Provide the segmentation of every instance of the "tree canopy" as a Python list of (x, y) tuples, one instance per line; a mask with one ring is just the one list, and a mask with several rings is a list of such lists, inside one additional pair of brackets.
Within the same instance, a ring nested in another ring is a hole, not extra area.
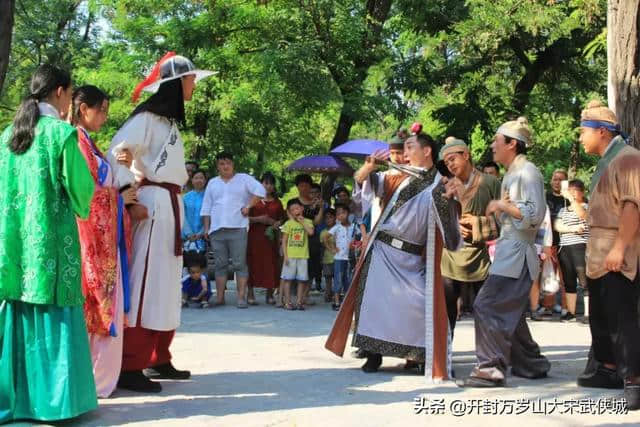
[(523, 114), (528, 117), (536, 136), (530, 158), (547, 174), (559, 167), (570, 169), (574, 175), (585, 177), (596, 162), (582, 154), (576, 141), (579, 112), (590, 97), (606, 98), (606, 51), (594, 47), (594, 40), (601, 40), (606, 21), (606, 0), (437, 0), (426, 2), (419, 0), (162, 0), (16, 0), (10, 53), (4, 86), (0, 88), (0, 125), (8, 125), (21, 98), (26, 94), (30, 74), (39, 63), (50, 62), (71, 69), (75, 84), (95, 84), (110, 94), (110, 119), (96, 139), (103, 147), (135, 107), (130, 98), (134, 87), (164, 53), (171, 50), (191, 58), (198, 67), (216, 70), (218, 75), (202, 81), (187, 108), (187, 123), (183, 133), (189, 156), (210, 169), (216, 153), (224, 149), (234, 153), (242, 170), (257, 174), (269, 169), (281, 176), (288, 162), (304, 155), (324, 153), (348, 139), (366, 137), (387, 140), (399, 128), (419, 120), (438, 141), (451, 134), (470, 142), (475, 161), (489, 160), (488, 147), (499, 124)]

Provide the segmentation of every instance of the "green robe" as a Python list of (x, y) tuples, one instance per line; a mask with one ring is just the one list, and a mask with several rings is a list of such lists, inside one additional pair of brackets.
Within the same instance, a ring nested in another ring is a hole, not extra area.
[(8, 147), (12, 131), (12, 125), (0, 135), (0, 300), (20, 301), (35, 304), (53, 304), (61, 307), (82, 305), (80, 249), (75, 215), (87, 219), (94, 190), (94, 181), (78, 146), (76, 129), (63, 121), (47, 116), (41, 116), (35, 130), (35, 137), (31, 147), (24, 154), (16, 155)]
[(12, 128), (6, 129), (0, 136), (0, 424), (21, 418), (48, 421), (72, 418), (98, 407), (87, 333), (83, 315), (82, 302), (80, 252), (75, 214), (87, 218), (94, 189), (94, 182), (78, 146), (76, 129), (64, 122), (49, 116), (41, 116), (36, 127), (34, 141), (26, 153), (18, 155), (10, 151), (8, 145)]
[[(475, 282), (484, 281), (488, 275), (490, 260), (486, 243), (487, 239), (476, 237), (464, 241), (464, 246), (457, 251), (443, 250), (441, 265), (441, 272), (444, 277), (463, 282)], [(478, 181), (470, 185), (464, 198), (461, 202), (462, 210), (462, 215), (468, 214), (477, 217), (479, 225), (491, 222), (485, 215), (487, 205), (492, 200), (500, 198), (500, 182), (493, 176), (475, 171)], [(474, 229), (474, 236), (483, 235)], [(494, 238), (497, 238), (497, 233), (494, 233)]]

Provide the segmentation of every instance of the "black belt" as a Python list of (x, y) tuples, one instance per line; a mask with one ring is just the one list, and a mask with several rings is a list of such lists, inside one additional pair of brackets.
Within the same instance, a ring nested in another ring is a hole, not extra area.
[(425, 247), (424, 245), (419, 245), (412, 243), (408, 242), (393, 236), (383, 231), (379, 231), (377, 235), (376, 239), (395, 248), (408, 253), (416, 255), (421, 256)]

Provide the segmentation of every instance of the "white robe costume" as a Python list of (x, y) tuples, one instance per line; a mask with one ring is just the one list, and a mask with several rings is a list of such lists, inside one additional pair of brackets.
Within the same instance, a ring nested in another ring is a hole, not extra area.
[[(138, 189), (138, 201), (147, 208), (149, 218), (133, 223), (132, 265), (130, 272), (131, 294), (131, 307), (129, 315), (129, 326), (136, 326), (159, 331), (175, 330), (180, 325), (181, 290), (179, 286), (183, 261), (181, 257), (174, 254), (174, 218), (169, 190), (154, 186), (143, 186)], [(132, 185), (145, 179), (159, 183), (168, 183), (182, 186), (189, 180), (185, 165), (184, 146), (176, 123), (164, 117), (148, 112), (143, 112), (129, 119), (112, 139), (108, 155), (118, 187)], [(131, 169), (117, 163), (115, 157), (122, 149), (127, 149), (134, 155)], [(181, 224), (184, 217), (184, 208), (181, 196), (178, 196)], [(137, 315), (142, 302), (142, 314)], [(144, 284), (144, 295), (141, 299)]]

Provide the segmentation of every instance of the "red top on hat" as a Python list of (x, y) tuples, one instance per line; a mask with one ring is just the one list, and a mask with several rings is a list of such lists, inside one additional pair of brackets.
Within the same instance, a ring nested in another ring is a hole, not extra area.
[(135, 102), (138, 100), (141, 92), (144, 88), (152, 84), (158, 80), (160, 73), (160, 67), (163, 62), (172, 57), (177, 55), (174, 51), (170, 51), (161, 58), (154, 66), (150, 74), (140, 83), (136, 87), (132, 95), (132, 101)]

